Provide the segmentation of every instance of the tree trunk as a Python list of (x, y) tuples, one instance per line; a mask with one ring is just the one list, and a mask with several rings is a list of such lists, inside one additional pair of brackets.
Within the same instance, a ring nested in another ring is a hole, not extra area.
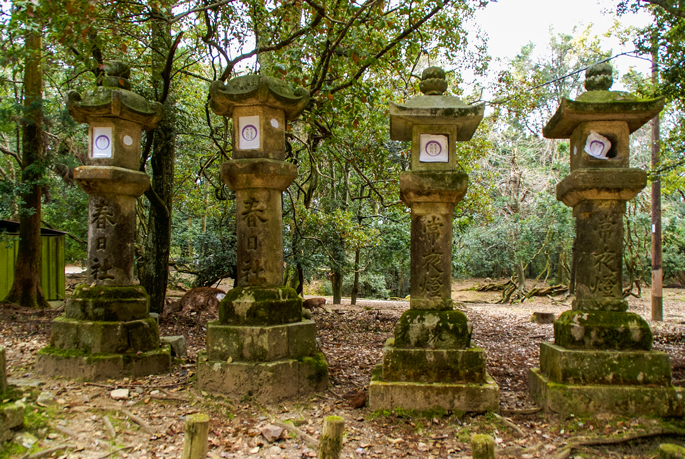
[[(171, 238), (172, 202), (174, 183), (174, 169), (176, 146), (175, 102), (171, 91), (164, 102), (164, 116), (151, 135), (154, 135), (151, 160), (152, 175), (151, 189), (146, 192), (151, 204), (148, 219), (148, 233), (146, 238), (143, 265), (140, 271), (140, 281), (150, 297), (150, 312), (162, 314), (169, 274), (169, 262)], [(164, 71), (168, 56), (174, 51), (170, 25), (161, 19), (152, 20), (152, 76), (157, 98), (162, 96), (165, 77), (170, 79), (170, 74), (165, 76)], [(162, 15), (168, 15), (169, 11), (165, 9), (156, 11), (155, 17)]]
[(301, 296), (303, 296), (304, 274), (304, 270), (302, 264), (298, 262), (296, 265), (298, 277), (298, 284), (296, 289), (296, 293)]
[(575, 239), (572, 248), (572, 254), (570, 274), (569, 283), (569, 294), (574, 296), (575, 292), (576, 267), (577, 262), (576, 251), (576, 241)]
[(341, 304), (342, 294), (343, 273), (337, 268), (331, 272), (331, 281), (333, 296), (333, 304), (337, 304), (337, 305)]
[(354, 277), (351, 295), (351, 305), (356, 305), (357, 296), (358, 292), (359, 284), (359, 272), (360, 254), (360, 250), (358, 247), (355, 251), (354, 273)]
[(28, 30), (25, 40), (24, 98), (24, 110), (22, 148), (22, 181), (25, 191), (22, 195), (19, 230), (19, 244), (13, 284), (4, 301), (32, 308), (42, 308), (49, 307), (40, 287), (41, 267), (41, 202), (42, 196), (40, 182), (43, 177), (45, 168), (43, 151), (42, 114), (43, 71), (42, 66), (42, 39), (40, 30)]

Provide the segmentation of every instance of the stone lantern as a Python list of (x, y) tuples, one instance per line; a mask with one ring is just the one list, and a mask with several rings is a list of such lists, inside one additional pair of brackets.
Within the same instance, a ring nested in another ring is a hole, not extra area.
[(133, 277), (136, 199), (148, 189), (150, 181), (145, 173), (139, 172), (142, 130), (152, 130), (162, 117), (162, 106), (158, 103), (150, 103), (139, 95), (130, 91), (130, 68), (120, 61), (109, 61), (102, 85), (81, 95), (74, 91), (68, 93), (66, 102), (70, 115), (78, 122), (89, 124), (89, 139), (86, 165), (74, 169), (74, 178), (89, 196), (87, 283), (78, 287), (67, 303), (64, 315), (53, 321), (50, 345), (39, 352), (35, 370), (45, 374), (90, 379), (113, 378), (125, 375), (145, 375), (167, 371), (171, 362), (169, 345), (161, 348), (157, 320), (150, 317), (148, 296), (142, 286), (135, 285)]
[(198, 383), (203, 389), (238, 396), (250, 394), (265, 402), (272, 402), (324, 390), (328, 383), (328, 368), (323, 354), (317, 350), (315, 323), (302, 318), (302, 301), (293, 288), (283, 287), (282, 194), (297, 176), (297, 167), (285, 161), (285, 142), (286, 122), (297, 118), (309, 102), (309, 93), (302, 88), (292, 91), (286, 83), (271, 77), (250, 75), (232, 79), (225, 85), (218, 80), (210, 86), (211, 107), (215, 114), (232, 117), (233, 160), (223, 163), (221, 171), (222, 179), (236, 195), (237, 249), (237, 280), (219, 306), (219, 320), (208, 324), (206, 353), (199, 354), (198, 363)]
[(642, 170), (629, 168), (629, 135), (658, 114), (664, 106), (664, 99), (639, 99), (628, 93), (609, 90), (612, 83), (612, 67), (607, 63), (592, 66), (586, 73), (585, 92), (574, 101), (566, 98), (543, 130), (545, 138), (570, 139), (570, 174), (557, 185), (557, 199), (571, 207), (576, 221), (576, 240), (574, 245), (576, 294), (571, 310), (564, 312), (554, 323), (555, 344), (542, 342), (540, 352), (540, 369), (531, 369), (529, 380), (531, 394), (545, 409), (564, 414), (594, 415), (600, 412), (628, 415), (682, 416), (685, 412), (685, 390), (671, 386), (671, 368), (667, 353), (652, 351), (652, 333), (648, 324), (640, 315), (628, 311), (628, 303), (622, 296), (623, 234), (623, 218), (627, 201), (635, 197), (647, 184), (647, 174)]
[(472, 326), (464, 312), (455, 309), (451, 296), (452, 248), (452, 226), (454, 206), (462, 200), (467, 190), (469, 176), (456, 170), (456, 142), (470, 140), (483, 117), (484, 105), (470, 106), (453, 96), (443, 95), (447, 87), (444, 70), (432, 66), (423, 72), (420, 88), (424, 95), (412, 99), (404, 105), (390, 103), (390, 134), (392, 140), (411, 141), (411, 171), (400, 174), (400, 194), (403, 201), (411, 210), (411, 262), (410, 309), (404, 312), (395, 328), (394, 336), (385, 343), (383, 362), (374, 371), (369, 389), (369, 404), (372, 410), (400, 408), (422, 410), (436, 408), (474, 412), (499, 410), (499, 388), (487, 373), (485, 351), (471, 344)]

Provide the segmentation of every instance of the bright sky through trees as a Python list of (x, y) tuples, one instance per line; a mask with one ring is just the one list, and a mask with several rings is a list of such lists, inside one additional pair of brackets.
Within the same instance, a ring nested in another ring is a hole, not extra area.
[[(488, 36), (488, 52), (493, 58), (510, 59), (516, 56), (523, 45), (532, 42), (536, 45), (536, 55), (544, 54), (550, 37), (550, 27), (554, 34), (562, 33), (576, 35), (592, 23), (594, 33), (600, 37), (613, 28), (615, 19), (619, 20), (622, 27), (634, 26), (639, 27), (645, 26), (651, 21), (651, 17), (647, 11), (641, 10), (639, 14), (628, 14), (619, 18), (615, 14), (617, 2), (609, 0), (577, 0), (570, 2), (543, 0), (500, 0), (489, 3), (486, 8), (480, 10), (476, 13), (475, 21)], [(611, 62), (621, 75), (633, 67), (644, 74), (649, 74), (651, 65), (647, 61), (623, 55)], [(622, 52), (631, 51), (634, 47), (631, 42), (622, 47), (617, 37), (602, 38), (602, 48), (613, 50), (614, 55)], [(492, 70), (498, 69), (499, 65), (493, 61)], [(573, 27), (578, 28), (574, 34)], [(614, 89), (620, 89), (618, 84)]]

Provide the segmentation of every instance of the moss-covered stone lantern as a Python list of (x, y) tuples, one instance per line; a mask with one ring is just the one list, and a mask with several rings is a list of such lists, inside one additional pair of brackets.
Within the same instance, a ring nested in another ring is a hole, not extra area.
[(410, 309), (404, 312), (395, 328), (395, 336), (386, 342), (382, 364), (375, 369), (369, 389), (369, 404), (372, 410), (400, 408), (422, 410), (436, 408), (474, 412), (499, 410), (499, 388), (487, 373), (485, 352), (471, 344), (472, 326), (464, 312), (455, 309), (451, 296), (452, 248), (452, 224), (455, 205), (462, 200), (467, 190), (468, 176), (456, 170), (456, 141), (469, 141), (483, 117), (484, 105), (467, 105), (454, 96), (442, 95), (447, 87), (444, 70), (432, 66), (423, 72), (420, 88), (424, 94), (408, 101), (405, 105), (390, 104), (390, 133), (393, 140), (411, 141), (411, 171), (400, 174), (400, 194), (403, 201), (411, 210), (411, 262)]
[(229, 291), (219, 306), (219, 320), (208, 324), (206, 353), (201, 353), (198, 359), (198, 383), (203, 389), (238, 396), (250, 394), (265, 402), (272, 402), (326, 389), (328, 382), (328, 370), (324, 356), (317, 348), (315, 339), (316, 331), (314, 321), (302, 319), (302, 300), (292, 288), (283, 285), (282, 194), (297, 176), (297, 167), (285, 161), (285, 142), (286, 122), (297, 118), (309, 102), (309, 93), (301, 87), (294, 92), (283, 82), (267, 76), (249, 75), (230, 80), (227, 84), (217, 81), (210, 86), (211, 107), (215, 114), (232, 117), (233, 160), (222, 164), (222, 179), (236, 195), (237, 249), (237, 277), (235, 287)]
[(589, 68), (586, 73), (585, 92), (575, 100), (564, 99), (555, 114), (544, 128), (543, 133), (546, 138), (570, 139), (571, 173), (557, 185), (557, 199), (572, 207), (576, 223), (576, 240), (574, 244), (576, 296), (571, 310), (564, 312), (554, 323), (555, 344), (541, 343), (540, 369), (531, 369), (529, 380), (531, 394), (545, 409), (564, 414), (592, 415), (602, 412), (626, 415), (682, 416), (685, 412), (685, 390), (671, 386), (671, 369), (667, 353), (652, 351), (652, 333), (648, 324), (640, 315), (628, 311), (628, 303), (622, 296), (623, 276), (623, 218), (627, 200), (634, 198), (647, 184), (647, 174), (642, 170), (629, 168), (629, 135), (658, 114), (664, 106), (664, 99), (639, 99), (628, 93), (609, 90), (612, 83), (612, 68), (607, 62)]
[(76, 121), (89, 124), (89, 139), (86, 165), (75, 169), (74, 177), (84, 191), (89, 194), (87, 283), (78, 287), (66, 304), (65, 315), (53, 320), (50, 345), (39, 352), (35, 369), (43, 374), (92, 379), (113, 378), (125, 375), (145, 375), (167, 371), (171, 361), (169, 345), (161, 348), (157, 321), (149, 315), (149, 300), (143, 287), (134, 284), (133, 274), (136, 200), (149, 186), (150, 180), (146, 174), (138, 171), (140, 159), (142, 130), (152, 130), (162, 117), (162, 105), (150, 102), (129, 90), (129, 66), (119, 61), (109, 61), (102, 85), (81, 95), (74, 91), (68, 93), (66, 103), (70, 114)]

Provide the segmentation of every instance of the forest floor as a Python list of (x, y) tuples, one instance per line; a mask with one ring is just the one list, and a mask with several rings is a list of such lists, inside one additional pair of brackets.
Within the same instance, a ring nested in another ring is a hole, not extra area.
[[(380, 301), (360, 300), (352, 307), (348, 298), (340, 305), (327, 304), (328, 312), (314, 312), (320, 346), (327, 358), (330, 374), (329, 390), (303, 399), (275, 405), (263, 405), (249, 398), (234, 399), (198, 390), (194, 378), (197, 352), (205, 347), (206, 322), (213, 319), (209, 313), (182, 315), (161, 321), (161, 335), (185, 335), (189, 357), (176, 361), (170, 374), (93, 383), (39, 377), (31, 372), (37, 351), (49, 343), (50, 321), (64, 310), (59, 306), (50, 311), (0, 310), (0, 346), (6, 347), (9, 382), (19, 388), (13, 392), (27, 407), (24, 433), (17, 433), (13, 442), (5, 444), (0, 457), (37, 459), (42, 451), (67, 444), (69, 448), (54, 452), (51, 457), (152, 459), (181, 457), (185, 416), (202, 411), (210, 414), (209, 458), (297, 458), (317, 456), (301, 435), (291, 433), (270, 444), (260, 432), (271, 423), (292, 421), (302, 433), (318, 439), (324, 416), (337, 415), (344, 417), (346, 434), (342, 457), (351, 458), (463, 458), (470, 457), (470, 436), (478, 432), (495, 436), (499, 458), (615, 457), (654, 458), (659, 444), (667, 442), (685, 445), (685, 435), (652, 435), (665, 427), (685, 434), (685, 424), (652, 418), (591, 417), (562, 419), (548, 416), (537, 408), (528, 394), (527, 369), (538, 366), (540, 342), (553, 340), (553, 325), (540, 325), (530, 321), (533, 312), (552, 312), (557, 315), (570, 308), (570, 300), (542, 298), (516, 305), (494, 304), (501, 293), (469, 290), (478, 280), (454, 283), (453, 298), (464, 303), (467, 315), (473, 324), (473, 342), (487, 351), (487, 370), (501, 388), (501, 414), (462, 415), (448, 412), (417, 413), (372, 413), (368, 407), (354, 408), (365, 396), (373, 367), (382, 361), (383, 342), (392, 335), (395, 322), (409, 306), (407, 301)], [(675, 384), (682, 385), (685, 381), (685, 289), (664, 289), (664, 322), (649, 322), (654, 332), (654, 348), (670, 354)], [(629, 298), (630, 308), (650, 321), (650, 291), (644, 290), (641, 298)], [(129, 395), (123, 400), (113, 400), (110, 393), (116, 388), (129, 388)], [(584, 444), (570, 451), (568, 446), (584, 440)], [(641, 437), (631, 441), (619, 441), (632, 436)], [(170, 291), (171, 295), (182, 296), (181, 291)], [(107, 428), (106, 418), (114, 429)], [(68, 282), (76, 282), (73, 274)]]

